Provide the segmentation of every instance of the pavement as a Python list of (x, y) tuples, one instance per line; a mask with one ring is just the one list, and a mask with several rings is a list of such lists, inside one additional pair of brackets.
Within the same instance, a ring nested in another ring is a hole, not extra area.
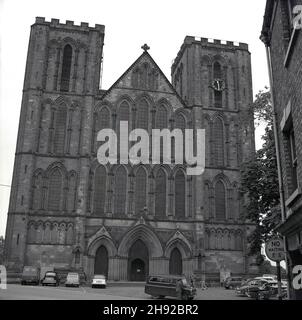
[[(111, 285), (109, 284), (105, 289), (82, 286), (78, 288), (67, 288), (63, 286), (55, 287), (29, 286), (31, 285), (22, 286), (19, 284), (8, 284), (6, 289), (0, 289), (0, 300), (135, 300), (140, 299), (138, 300), (152, 299), (150, 296), (144, 293), (144, 288), (143, 284), (137, 285), (124, 284), (120, 285), (116, 283)], [(226, 290), (223, 288), (209, 288), (205, 290), (198, 289), (197, 292), (196, 300), (250, 300), (246, 297), (237, 297), (234, 290)], [(165, 300), (172, 300), (168, 298)]]

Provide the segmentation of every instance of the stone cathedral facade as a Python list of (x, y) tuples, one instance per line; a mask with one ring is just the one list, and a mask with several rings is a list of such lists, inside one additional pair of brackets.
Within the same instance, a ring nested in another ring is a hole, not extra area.
[[(254, 155), (254, 120), (251, 112), (252, 88), (250, 55), (247, 44), (186, 37), (172, 66), (172, 84), (166, 77), (151, 56), (146, 45), (138, 58), (107, 91), (99, 88), (103, 53), (104, 25), (90, 27), (86, 22), (75, 26), (72, 20), (62, 24), (57, 18), (48, 22), (39, 16), (31, 28), (18, 136), (6, 233), (6, 265), (12, 269), (20, 269), (25, 265), (49, 266), (59, 270), (78, 270), (86, 273), (88, 278), (97, 273), (107, 274), (109, 280), (144, 280), (147, 274), (197, 274), (209, 281), (219, 279), (221, 270), (227, 270), (234, 275), (252, 274), (258, 272), (254, 259), (248, 256), (248, 236), (254, 226), (245, 219), (243, 198), (240, 192), (240, 164)], [(95, 136), (103, 128), (111, 128), (118, 131), (120, 121), (129, 121), (129, 129), (142, 128), (150, 132), (152, 128), (163, 129), (206, 128), (206, 170), (200, 177), (186, 175), (186, 164), (128, 165), (100, 165), (96, 158), (99, 145)]]

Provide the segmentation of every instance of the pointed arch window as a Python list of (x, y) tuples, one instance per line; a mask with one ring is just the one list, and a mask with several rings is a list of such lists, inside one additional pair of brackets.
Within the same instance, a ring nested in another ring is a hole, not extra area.
[(101, 165), (96, 169), (95, 173), (94, 182), (94, 212), (96, 215), (100, 215), (104, 214), (105, 210), (106, 190), (106, 183), (107, 177), (106, 170), (104, 166)]
[(155, 216), (158, 217), (165, 217), (166, 215), (166, 175), (164, 171), (165, 170), (160, 169), (157, 174), (156, 176), (155, 185)]
[(110, 123), (110, 112), (108, 108), (106, 107), (102, 107), (99, 112), (95, 112), (94, 115), (93, 128), (94, 134), (93, 151), (96, 152), (98, 147), (103, 143), (106, 143), (104, 142), (97, 142), (97, 135), (100, 130), (104, 129), (111, 128)]
[(222, 181), (218, 181), (215, 186), (215, 206), (216, 220), (225, 220), (226, 218), (226, 192), (224, 183)]
[(141, 213), (144, 208), (145, 208), (147, 203), (146, 202), (147, 182), (146, 172), (141, 166), (136, 173), (135, 186), (135, 213), (137, 214)]
[[(218, 79), (222, 80), (222, 68), (220, 63), (216, 61), (215, 60), (213, 67), (213, 77), (214, 79)], [(221, 108), (222, 106), (222, 91), (220, 91), (214, 90), (214, 104), (215, 108)]]
[(149, 110), (148, 101), (147, 103), (146, 99), (141, 99), (137, 109), (137, 117), (136, 128), (140, 128), (145, 130), (148, 131), (149, 117)]
[(114, 193), (115, 191), (114, 197), (115, 195), (114, 208), (114, 213), (118, 215), (124, 214), (126, 213), (126, 209), (127, 181), (127, 173), (126, 169), (122, 166), (119, 166), (116, 171), (115, 176), (115, 186)]
[(55, 126), (54, 145), (54, 153), (59, 154), (63, 154), (65, 151), (65, 140), (66, 132), (67, 112), (67, 108), (65, 105), (61, 105), (56, 112)]
[(221, 166), (225, 165), (224, 164), (224, 128), (222, 119), (218, 118), (217, 117), (214, 121), (213, 126), (213, 159), (214, 165)]
[(185, 180), (185, 176), (182, 170), (178, 170), (175, 177), (175, 217), (178, 218), (185, 218), (186, 214), (185, 215), (186, 209), (186, 200), (185, 202), (186, 195)]
[[(168, 128), (167, 123), (168, 122), (167, 111), (166, 107), (164, 105), (160, 105), (156, 111), (156, 117), (155, 121), (156, 129), (160, 129), (160, 130)], [(160, 163), (163, 163), (163, 139), (161, 139), (160, 150)]]
[(53, 170), (49, 179), (48, 198), (48, 210), (57, 211), (59, 211), (61, 208), (62, 197), (63, 191), (63, 177), (61, 172), (58, 168)]
[(171, 253), (170, 257), (169, 266), (169, 273), (172, 275), (181, 275), (182, 273), (182, 257), (180, 252), (178, 248), (174, 248)]
[(61, 77), (60, 90), (63, 91), (69, 91), (70, 78), (71, 72), (72, 52), (72, 48), (68, 43), (64, 48), (63, 53), (62, 70)]

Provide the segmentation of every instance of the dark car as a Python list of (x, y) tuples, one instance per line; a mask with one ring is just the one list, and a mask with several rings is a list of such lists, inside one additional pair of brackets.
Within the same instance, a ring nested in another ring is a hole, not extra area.
[(59, 286), (60, 282), (60, 280), (56, 272), (52, 271), (47, 271), (45, 274), (45, 275), (41, 282), (42, 286), (52, 285), (53, 286)]
[(39, 285), (40, 279), (40, 270), (38, 267), (30, 266), (24, 266), (21, 278), (21, 285), (31, 284), (38, 285)]
[(242, 277), (229, 277), (225, 280), (224, 285), (225, 289), (234, 289), (241, 285), (243, 280)]
[(251, 282), (255, 280), (252, 279), (248, 279), (244, 281), (243, 281), (241, 285), (236, 288), (235, 291), (238, 296), (246, 296), (246, 293), (249, 287)]
[(271, 290), (271, 287), (268, 285), (271, 284), (267, 281), (262, 279), (253, 279), (255, 280), (251, 281), (248, 287), (246, 292), (246, 296), (250, 298), (258, 299), (260, 291), (264, 291), (263, 292)]
[(157, 298), (164, 298), (165, 296), (169, 296), (179, 298), (183, 300), (193, 300), (196, 294), (196, 288), (195, 288), (189, 284), (185, 276), (169, 275), (154, 275), (148, 277), (145, 287), (145, 293)]

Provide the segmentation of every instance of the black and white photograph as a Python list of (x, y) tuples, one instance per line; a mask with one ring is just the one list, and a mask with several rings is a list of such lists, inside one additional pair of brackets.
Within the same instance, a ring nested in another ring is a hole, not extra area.
[(166, 316), (201, 316), (203, 303), (235, 300), (237, 305), (263, 300), (278, 306), (302, 297), (302, 0), (216, 0), (161, 0), (98, 0), (76, 1), (0, 0), (0, 309), (5, 300), (14, 301), (27, 300), (33, 307), (43, 300), (71, 300), (74, 307), (82, 300), (99, 302), (98, 318), (118, 319)]

